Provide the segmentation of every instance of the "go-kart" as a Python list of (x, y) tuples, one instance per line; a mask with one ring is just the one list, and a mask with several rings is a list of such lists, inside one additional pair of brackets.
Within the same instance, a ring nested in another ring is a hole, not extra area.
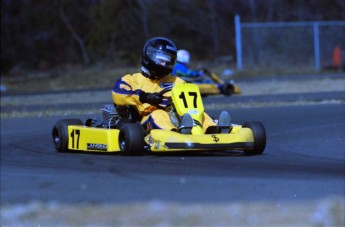
[(176, 125), (180, 125), (181, 117), (187, 113), (192, 117), (192, 125), (186, 127), (188, 134), (178, 131), (171, 131), (159, 129), (153, 129), (148, 133), (135, 117), (135, 114), (129, 114), (129, 117), (121, 117), (114, 105), (105, 105), (102, 111), (102, 122), (98, 123), (93, 119), (87, 119), (84, 125), (80, 119), (64, 119), (57, 121), (52, 130), (52, 136), (54, 145), (57, 151), (61, 152), (74, 151), (101, 152), (120, 152), (126, 155), (140, 155), (151, 152), (179, 152), (202, 151), (220, 151), (243, 150), (245, 154), (250, 155), (260, 154), (264, 151), (266, 143), (266, 135), (264, 126), (259, 122), (247, 122), (242, 125), (232, 124), (219, 126), (215, 126), (211, 132), (204, 133), (201, 125), (204, 108), (198, 85), (186, 83), (178, 85), (165, 89), (159, 93), (163, 97), (165, 93), (170, 92), (171, 96), (170, 104), (165, 108), (171, 118), (171, 122)]
[(200, 90), (201, 95), (205, 96), (210, 95), (215, 95), (222, 94), (228, 96), (235, 94), (240, 94), (241, 92), (239, 86), (235, 84), (234, 80), (222, 80), (220, 77), (206, 69), (199, 70), (201, 76), (196, 77), (192, 77), (180, 76), (182, 79), (189, 83), (193, 83), (198, 85)]

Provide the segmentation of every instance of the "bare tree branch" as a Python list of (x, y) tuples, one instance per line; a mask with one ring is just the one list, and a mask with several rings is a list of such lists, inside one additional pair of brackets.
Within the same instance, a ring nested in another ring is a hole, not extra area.
[(149, 37), (148, 20), (147, 9), (143, 1), (139, 0), (137, 0), (141, 13), (140, 16), (141, 14), (141, 19), (143, 31), (145, 39), (147, 39)]
[(72, 36), (78, 44), (81, 51), (83, 61), (85, 65), (86, 65), (90, 64), (90, 60), (85, 44), (83, 39), (79, 36), (74, 28), (71, 24), (69, 19), (68, 18), (65, 13), (62, 5), (60, 3), (59, 12), (60, 17), (68, 30), (71, 34)]

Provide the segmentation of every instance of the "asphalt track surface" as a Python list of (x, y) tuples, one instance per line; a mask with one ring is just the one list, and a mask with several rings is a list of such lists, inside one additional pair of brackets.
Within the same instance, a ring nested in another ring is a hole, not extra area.
[[(233, 122), (241, 124), (246, 121), (261, 121), (265, 126), (267, 133), (267, 145), (264, 154), (255, 156), (245, 156), (239, 151), (212, 153), (178, 154), (168, 155), (146, 155), (138, 157), (129, 157), (116, 154), (59, 153), (54, 150), (51, 137), (51, 128), (56, 121), (67, 117), (61, 116), (30, 118), (1, 118), (1, 204), (14, 204), (35, 201), (47, 202), (54, 201), (65, 203), (114, 203), (145, 202), (155, 200), (170, 202), (193, 203), (210, 203), (272, 201), (286, 201), (290, 202), (317, 199), (333, 196), (344, 196), (345, 190), (345, 103), (322, 103), (310, 105), (291, 105), (285, 106), (229, 109)], [(214, 103), (227, 102), (224, 97), (206, 97), (204, 103)], [(318, 94), (314, 96), (292, 95), (289, 99), (301, 99), (318, 100)], [(329, 94), (324, 93), (323, 98), (338, 96), (344, 101), (345, 93)], [(241, 97), (242, 101), (255, 101), (266, 97), (250, 97), (245, 99)], [(78, 117), (84, 121), (91, 116), (77, 115), (68, 118)], [(206, 110), (212, 115), (218, 115), (220, 110)], [(236, 97), (226, 97), (231, 101), (236, 101)], [(267, 96), (266, 99), (275, 99), (275, 96)]]

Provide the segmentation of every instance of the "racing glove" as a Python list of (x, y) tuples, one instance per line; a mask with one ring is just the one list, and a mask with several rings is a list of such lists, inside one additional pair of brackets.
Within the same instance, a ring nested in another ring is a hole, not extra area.
[(157, 106), (162, 102), (162, 96), (157, 93), (151, 93), (141, 92), (139, 96), (139, 101), (142, 103), (148, 103), (152, 105)]

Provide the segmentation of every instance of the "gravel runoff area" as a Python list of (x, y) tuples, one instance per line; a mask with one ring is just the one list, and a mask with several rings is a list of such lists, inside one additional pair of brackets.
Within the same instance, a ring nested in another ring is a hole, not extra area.
[[(209, 204), (193, 204), (167, 203), (160, 201), (149, 201), (145, 203), (121, 204), (61, 204), (53, 201), (46, 203), (35, 201), (25, 204), (1, 204), (1, 226), (293, 226), (338, 227), (345, 225), (344, 217), (345, 209), (344, 197), (330, 197), (309, 201), (302, 201), (298, 203), (286, 202), (275, 203), (262, 201), (239, 203)], [(242, 95), (283, 94), (313, 92), (345, 91), (345, 77), (314, 79), (310, 78), (294, 80), (281, 80), (275, 79), (237, 82), (242, 91)], [(79, 92), (21, 95), (10, 96), (5, 94), (1, 98), (1, 106), (30, 105), (58, 103), (105, 102), (111, 101), (110, 91), (90, 91), (86, 92)], [(10, 116), (1, 114), (1, 118)]]

